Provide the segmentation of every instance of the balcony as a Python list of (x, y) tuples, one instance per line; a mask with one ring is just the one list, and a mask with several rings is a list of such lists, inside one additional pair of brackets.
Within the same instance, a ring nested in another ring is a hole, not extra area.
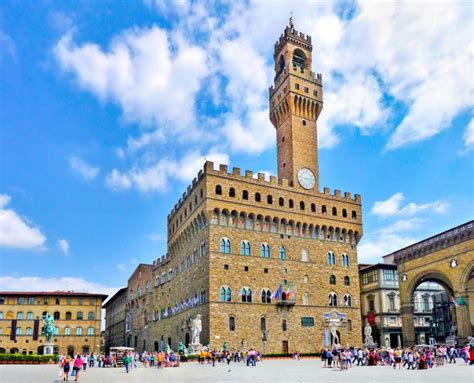
[(296, 302), (296, 299), (292, 298), (294, 299), (280, 299), (276, 301), (276, 305), (281, 307), (285, 307), (294, 306)]

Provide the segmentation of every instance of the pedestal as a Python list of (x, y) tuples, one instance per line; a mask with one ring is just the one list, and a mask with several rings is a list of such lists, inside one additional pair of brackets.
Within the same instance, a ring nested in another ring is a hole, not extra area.
[(46, 344), (44, 345), (44, 349), (43, 351), (44, 355), (53, 355), (54, 351), (54, 348), (52, 344)]
[(191, 348), (193, 354), (199, 354), (203, 349), (203, 345), (199, 343), (195, 344), (191, 344), (190, 348)]

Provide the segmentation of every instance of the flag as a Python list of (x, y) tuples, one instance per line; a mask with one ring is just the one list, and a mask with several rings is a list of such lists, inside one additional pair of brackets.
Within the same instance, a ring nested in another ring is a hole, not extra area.
[(292, 288), (292, 284), (290, 283), (289, 282), (286, 292), (287, 296), (290, 292)]
[(456, 306), (454, 307), (459, 307), (459, 305), (456, 301), (454, 297), (452, 297), (452, 303)]
[(240, 290), (237, 296), (237, 297), (241, 297), (242, 293), (242, 290)]
[(291, 293), (293, 299), (296, 299), (297, 289), (298, 288), (294, 288), (293, 293), (292, 291), (292, 295)]
[(252, 292), (252, 297), (255, 297), (256, 293), (256, 290)]
[(461, 305), (466, 305), (466, 304), (465, 300), (463, 296), (460, 296), (458, 300), (458, 304)]
[(280, 296), (282, 292), (282, 289), (283, 287), (281, 283), (280, 284), (275, 294), (275, 298), (276, 300), (280, 299)]

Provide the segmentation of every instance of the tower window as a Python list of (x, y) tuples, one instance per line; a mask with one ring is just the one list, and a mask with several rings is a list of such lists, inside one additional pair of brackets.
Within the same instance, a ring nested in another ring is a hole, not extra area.
[(333, 216), (337, 216), (337, 209), (338, 208), (334, 207), (332, 209), (332, 214)]
[(345, 218), (347, 218), (347, 211), (348, 210), (344, 209), (342, 211), (342, 216)]
[(246, 190), (245, 189), (242, 193), (242, 199), (247, 200), (248, 200), (249, 196), (248, 198), (248, 191)]
[(255, 196), (255, 201), (257, 202), (261, 202), (261, 197), (260, 193), (256, 193)]
[(306, 120), (303, 120), (302, 123), (305, 127), (306, 125)]
[(300, 88), (299, 84), (297, 83), (295, 83), (295, 89), (299, 90)]
[(229, 197), (235, 197), (235, 190), (234, 188), (230, 188), (229, 191)]
[(315, 213), (316, 211), (316, 206), (313, 202), (311, 205), (311, 212)]
[(267, 198), (267, 203), (269, 204), (273, 204), (273, 197), (270, 195), (268, 195)]
[(284, 200), (281, 196), (279, 199), (279, 206), (284, 206)]
[(353, 220), (357, 219), (357, 215), (356, 211), (352, 211), (352, 219), (355, 219)]
[(289, 208), (293, 208), (294, 207), (294, 203), (292, 199), (290, 199), (289, 202)]
[(305, 93), (309, 93), (309, 88), (308, 87), (304, 87), (304, 91)]
[(220, 185), (216, 185), (215, 190), (215, 194), (218, 195), (222, 195), (222, 187)]
[(306, 64), (305, 66), (306, 57), (303, 51), (299, 49), (296, 49), (293, 53), (293, 66), (298, 66), (304, 68), (305, 68)]
[(327, 214), (327, 207), (324, 205), (322, 205), (322, 212), (321, 210), (322, 214)]
[(285, 142), (285, 137), (283, 136), (282, 138), (282, 142)]
[(286, 167), (286, 163), (284, 161), (283, 166), (284, 169)]
[(317, 90), (313, 90), (313, 96), (317, 97), (318, 94)]
[(301, 201), (300, 204), (300, 210), (305, 210), (305, 205), (303, 201)]

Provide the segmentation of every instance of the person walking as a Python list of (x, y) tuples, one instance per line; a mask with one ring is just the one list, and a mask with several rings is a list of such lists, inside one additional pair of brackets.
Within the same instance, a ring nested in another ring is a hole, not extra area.
[(80, 355), (81, 354), (77, 354), (73, 364), (73, 372), (75, 377), (74, 381), (78, 381), (80, 373), (82, 366), (82, 359)]
[(67, 355), (63, 360), (61, 366), (63, 370), (63, 381), (68, 381), (69, 376), (71, 359), (69, 355)]
[(456, 355), (456, 351), (454, 347), (452, 345), (449, 350), (449, 363), (451, 364), (453, 361), (455, 365), (456, 363), (456, 358), (455, 360)]
[(86, 354), (83, 354), (81, 358), (82, 359), (82, 363), (83, 371), (86, 371), (87, 365), (87, 359), (88, 359)]
[(131, 358), (129, 354), (130, 353), (126, 353), (123, 359), (123, 361), (126, 371), (126, 373), (129, 373), (131, 362)]

